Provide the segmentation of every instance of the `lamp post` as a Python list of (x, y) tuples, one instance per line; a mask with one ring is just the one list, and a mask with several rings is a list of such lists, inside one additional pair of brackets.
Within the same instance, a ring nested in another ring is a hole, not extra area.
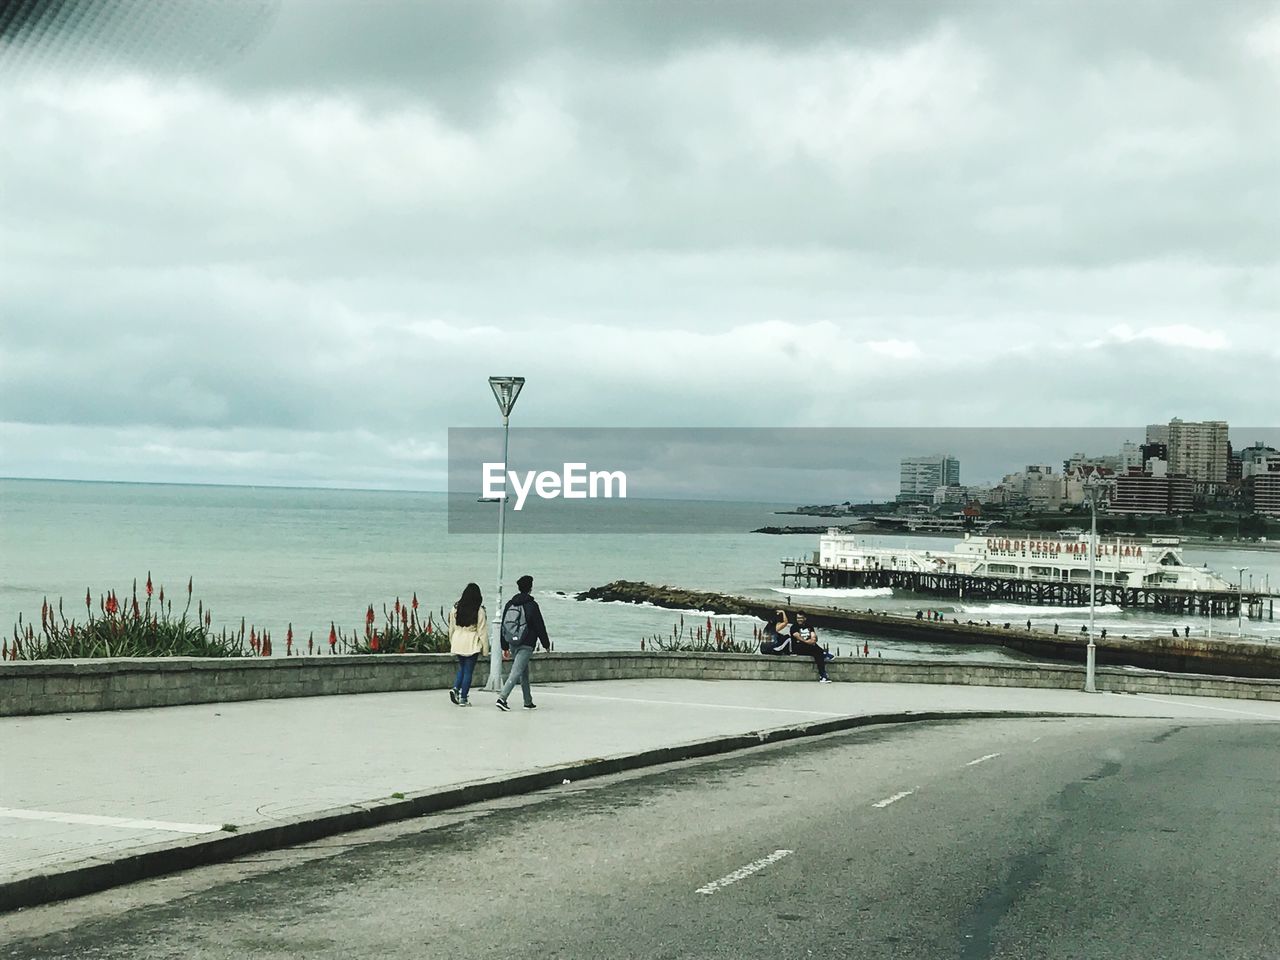
[(1243, 590), (1244, 574), (1249, 568), (1245, 566), (1235, 568), (1239, 574), (1239, 581), (1237, 602), (1238, 616), (1238, 638), (1242, 638), (1243, 632)]
[(1096, 473), (1091, 473), (1086, 485), (1090, 494), (1089, 499), (1091, 510), (1091, 525), (1089, 567), (1089, 620), (1086, 662), (1085, 692), (1097, 693), (1095, 682), (1096, 648), (1094, 637), (1096, 595), (1095, 586), (1097, 543), (1097, 529), (1096, 504), (1098, 485)]
[[(503, 598), (503, 579), (506, 489), (499, 498), (498, 543), (498, 561), (494, 608), (498, 613), (491, 621), (490, 669), (485, 691), (500, 691), (502, 686), (501, 621)], [(509, 416), (525, 382), (524, 377), (489, 377), (489, 383), (502, 414), (503, 430), (503, 471), (506, 476), (509, 445)]]

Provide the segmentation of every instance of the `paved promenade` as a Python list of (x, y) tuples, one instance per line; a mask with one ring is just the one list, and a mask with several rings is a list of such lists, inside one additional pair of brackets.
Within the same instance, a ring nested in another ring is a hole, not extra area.
[(472, 783), (724, 737), (868, 716), (899, 720), (912, 713), (1006, 712), (1280, 722), (1280, 703), (958, 686), (741, 681), (645, 680), (534, 685), (538, 710), (497, 711), (492, 695), (473, 690), (473, 707), (454, 707), (444, 691), (377, 694), (211, 704), (128, 711), (0, 719), (0, 885), (129, 857), (141, 850), (193, 844), (195, 840), (279, 824), (304, 822), (334, 808), (367, 805)]

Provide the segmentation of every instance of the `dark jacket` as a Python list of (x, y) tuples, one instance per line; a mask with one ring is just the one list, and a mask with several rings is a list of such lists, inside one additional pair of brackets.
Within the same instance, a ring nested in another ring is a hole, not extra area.
[(545, 646), (549, 646), (549, 640), (545, 624), (538, 604), (530, 594), (520, 592), (511, 598), (504, 607), (504, 619), (506, 610), (513, 605), (520, 605), (525, 608), (526, 628), (524, 635), (513, 647), (523, 646), (536, 647), (538, 641), (542, 641)]

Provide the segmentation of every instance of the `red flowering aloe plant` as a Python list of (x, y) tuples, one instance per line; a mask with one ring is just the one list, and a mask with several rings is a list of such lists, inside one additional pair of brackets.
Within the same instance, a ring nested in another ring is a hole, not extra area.
[(98, 615), (94, 615), (92, 591), (86, 590), (85, 600), (87, 620), (79, 622), (66, 616), (61, 599), (55, 606), (46, 600), (42, 605), (40, 628), (24, 622), (21, 613), (13, 634), (14, 642), (3, 647), (8, 659), (46, 659), (171, 656), (214, 657), (242, 656), (246, 650), (243, 623), (240, 630), (213, 632), (211, 613), (198, 601), (195, 616), (191, 616), (193, 585), (189, 578), (187, 604), (178, 616), (174, 617), (172, 600), (165, 602), (163, 587), (153, 604), (153, 584), (149, 573), (145, 586), (145, 598), (140, 604), (136, 579), (129, 602), (122, 602), (113, 589), (98, 598)]
[(356, 654), (421, 653), (447, 652), (449, 647), (447, 629), (443, 626), (445, 619), (442, 611), (438, 625), (429, 611), (425, 622), (419, 619), (419, 603), (415, 592), (411, 603), (404, 603), (397, 597), (389, 610), (385, 603), (382, 607), (382, 626), (376, 626), (377, 616), (371, 604), (365, 612), (365, 627), (362, 635), (353, 634), (348, 638), (331, 627), (330, 643), (331, 649), (336, 641), (341, 643), (343, 652)]

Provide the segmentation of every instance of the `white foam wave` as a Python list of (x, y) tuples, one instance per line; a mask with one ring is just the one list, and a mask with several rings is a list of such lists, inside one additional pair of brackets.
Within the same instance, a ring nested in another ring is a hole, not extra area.
[(774, 587), (770, 590), (776, 593), (790, 596), (809, 597), (850, 598), (885, 598), (893, 596), (893, 589), (888, 587), (874, 588), (780, 588)]
[[(995, 603), (987, 605), (963, 605), (959, 608), (962, 613), (994, 615), (1015, 615), (1027, 618), (1054, 618), (1066, 615), (1087, 615), (1090, 607), (1065, 607), (1040, 605), (1006, 604)], [(1122, 608), (1117, 605), (1097, 605), (1094, 609), (1097, 615), (1122, 614)]]

